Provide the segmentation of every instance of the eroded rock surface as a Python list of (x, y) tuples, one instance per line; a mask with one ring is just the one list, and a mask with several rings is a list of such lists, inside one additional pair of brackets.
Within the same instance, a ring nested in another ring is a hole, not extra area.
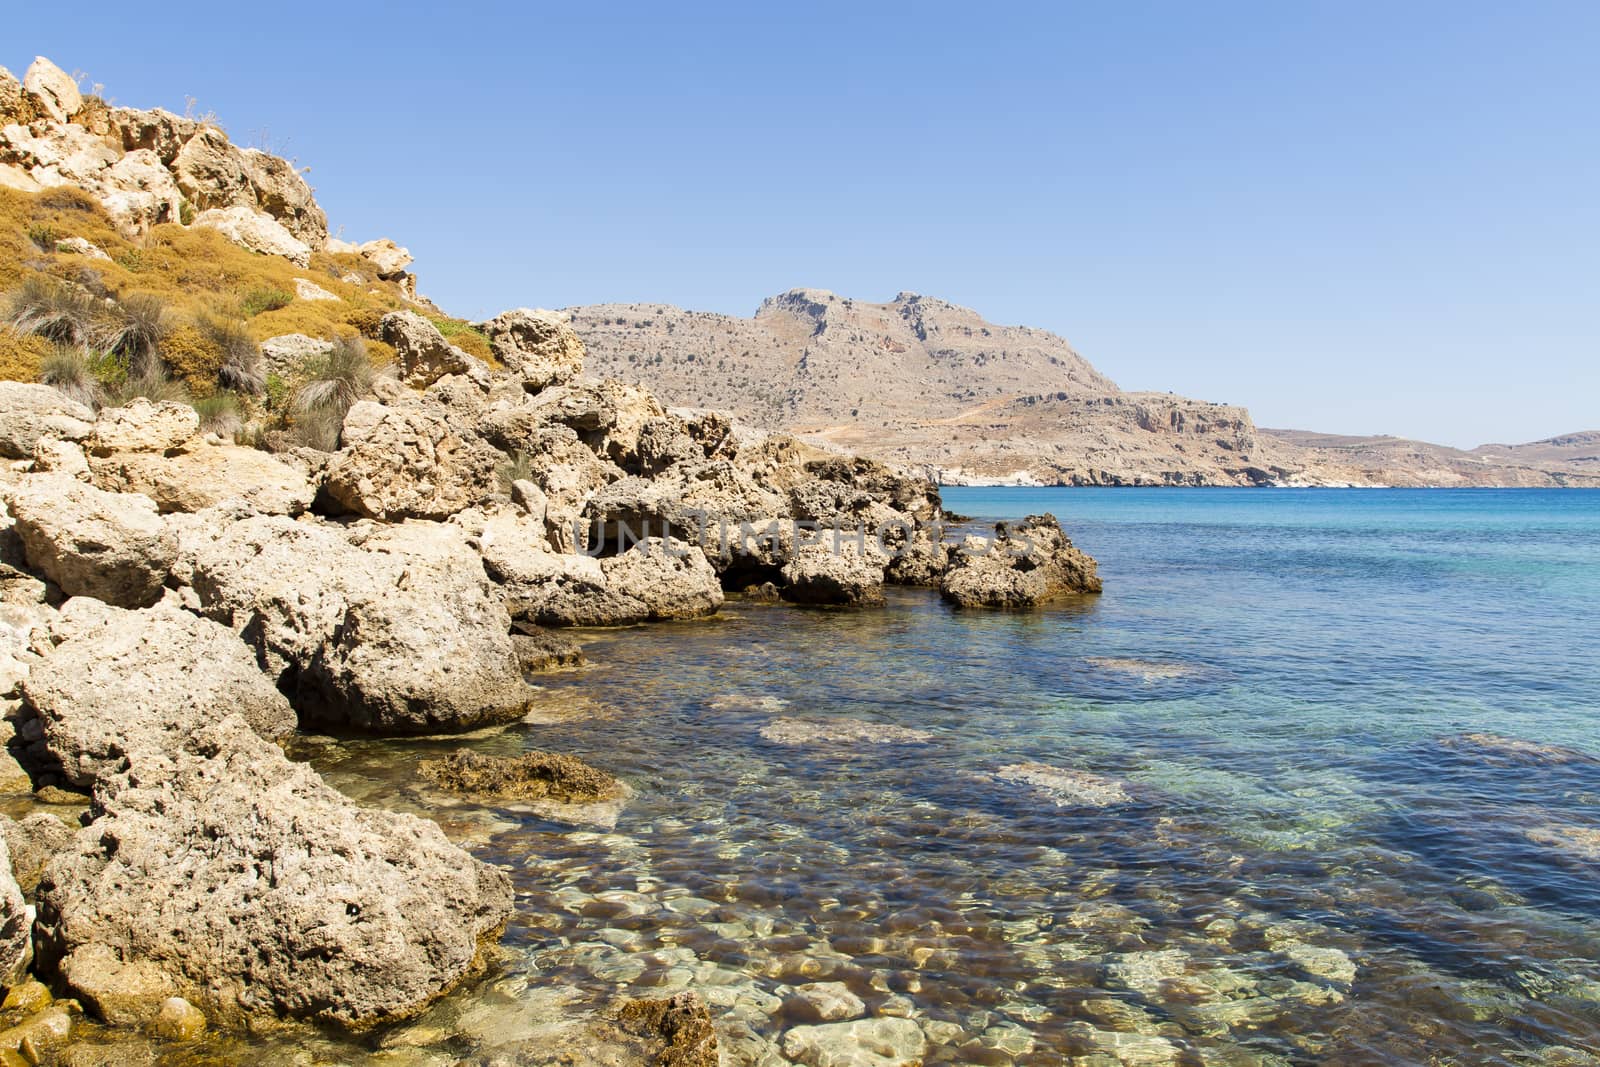
[(1052, 515), (1031, 516), (1018, 524), (999, 523), (993, 538), (968, 537), (952, 555), (940, 589), (944, 598), (962, 607), (1027, 608), (1070, 593), (1099, 593), (1102, 587), (1095, 561), (1072, 544)]

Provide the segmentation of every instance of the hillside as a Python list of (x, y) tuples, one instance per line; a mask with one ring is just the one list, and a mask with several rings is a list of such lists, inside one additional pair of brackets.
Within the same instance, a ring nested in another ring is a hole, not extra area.
[(987, 322), (977, 312), (936, 298), (903, 292), (887, 303), (865, 302), (814, 289), (797, 289), (766, 299), (751, 319), (650, 304), (605, 304), (567, 309), (596, 369), (608, 375), (636, 378), (678, 406), (728, 409), (757, 424), (805, 434), (815, 441), (933, 470), (945, 481), (1107, 485), (1600, 485), (1600, 434), (1574, 434), (1531, 445), (1488, 445), (1471, 452), (1393, 438), (1344, 438), (1298, 431), (1258, 429), (1245, 408), (1165, 394), (1124, 392), (1054, 333)]

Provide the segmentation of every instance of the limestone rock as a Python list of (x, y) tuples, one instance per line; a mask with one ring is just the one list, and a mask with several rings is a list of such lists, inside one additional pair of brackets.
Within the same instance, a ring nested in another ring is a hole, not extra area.
[(203, 1012), (181, 997), (171, 997), (162, 1002), (153, 1027), (158, 1035), (170, 1041), (191, 1041), (202, 1035), (207, 1027), (207, 1020)]
[(175, 180), (155, 151), (140, 149), (128, 153), (97, 175), (95, 182), (85, 187), (96, 195), (119, 229), (126, 235), (139, 236), (148, 232), (154, 225), (180, 222), (184, 197)]
[(532, 391), (569, 381), (582, 372), (585, 352), (583, 343), (563, 316), (549, 311), (520, 308), (507, 311), (477, 327), (488, 336), (496, 357)]
[(13, 459), (31, 458), (40, 439), (47, 436), (78, 442), (88, 436), (95, 418), (92, 410), (48, 386), (0, 380), (0, 456)]
[(234, 205), (226, 208), (214, 208), (201, 212), (194, 220), (192, 226), (215, 228), (234, 243), (250, 251), (261, 254), (280, 256), (303, 268), (309, 265), (311, 248), (271, 217), (245, 205)]
[(580, 554), (552, 552), (533, 545), (498, 541), (484, 546), (484, 563), (490, 575), (505, 586), (514, 615), (546, 626), (615, 626), (639, 622), (692, 617), (714, 613), (724, 601), (717, 575), (699, 548), (675, 539), (652, 538), (614, 557), (599, 559)]
[(123, 407), (102, 409), (95, 421), (93, 432), (87, 443), (91, 454), (104, 456), (119, 452), (143, 452), (167, 454), (185, 449), (199, 443), (199, 415), (190, 405), (171, 401), (155, 403), (139, 396)]
[(82, 255), (90, 258), (109, 262), (111, 257), (96, 245), (82, 237), (71, 237), (57, 241), (55, 250), (59, 253)]
[(0, 125), (23, 120), (24, 114), (23, 88), (21, 82), (6, 67), (0, 66)]
[(286, 381), (291, 381), (304, 374), (304, 368), (309, 361), (326, 356), (334, 347), (334, 342), (298, 334), (285, 334), (263, 340), (260, 345), (265, 371), (278, 375)]
[(83, 105), (83, 99), (76, 82), (68, 74), (44, 57), (38, 55), (26, 70), (23, 80), (23, 87), (43, 108), (47, 116), (56, 123), (64, 123), (79, 112)]
[(33, 910), (26, 902), (13, 874), (10, 853), (4, 838), (0, 836), (0, 987), (10, 988), (21, 981), (32, 958), (32, 940)]
[(138, 1026), (153, 1022), (165, 1001), (174, 995), (175, 983), (162, 967), (153, 962), (136, 958), (125, 960), (107, 945), (98, 942), (81, 945), (64, 958), (59, 965), (61, 974), (78, 999), (105, 1023), (116, 1026)]
[(35, 193), (41, 191), (44, 187), (26, 170), (14, 164), (8, 163), (0, 163), (0, 188), (6, 188), (27, 193)]
[(447, 524), (415, 523), (358, 529), (348, 537), (334, 528), (275, 516), (256, 516), (213, 529), (197, 530), (184, 552), (193, 556), (193, 587), (206, 614), (244, 634), (304, 719), (380, 733), (427, 733), (469, 729), (520, 718), (528, 699), (510, 637), (510, 622), (502, 592), (486, 578), (480, 559), (460, 528)]
[(69, 185), (92, 187), (104, 171), (118, 161), (120, 153), (106, 144), (104, 140), (80, 126), (43, 123), (29, 127), (12, 125), (0, 129), (0, 157), (6, 162), (23, 166), (40, 185), (48, 188)]
[(1071, 544), (1052, 515), (1031, 516), (1019, 524), (998, 523), (994, 539), (970, 537), (951, 556), (940, 589), (945, 599), (964, 607), (1025, 608), (1068, 593), (1100, 593), (1101, 585), (1094, 560)]
[(118, 452), (90, 457), (88, 464), (95, 486), (114, 492), (143, 494), (154, 500), (160, 512), (197, 512), (231, 499), (244, 500), (260, 513), (296, 515), (309, 509), (317, 489), (301, 471), (258, 449), (230, 444), (202, 444), (187, 451), (168, 455), (148, 451)]
[(200, 127), (199, 123), (159, 108), (145, 110), (123, 107), (111, 108), (110, 116), (114, 128), (120, 132), (123, 149), (130, 154), (141, 151), (150, 151), (163, 169), (172, 164), (180, 151), (196, 134)]
[(154, 603), (177, 558), (177, 538), (163, 523), (152, 500), (141, 495), (108, 493), (59, 472), (28, 476), (4, 491), (29, 565), (48, 577), (70, 596), (92, 596), (118, 606), (141, 607)]
[(340, 299), (337, 295), (306, 279), (296, 278), (294, 282), (297, 299), (308, 301), (336, 301)]
[(33, 894), (48, 863), (71, 841), (76, 829), (49, 812), (35, 812), (17, 821), (0, 815), (0, 833), (8, 847), (13, 874), (22, 892), (29, 897)]
[(396, 311), (385, 315), (380, 324), (380, 339), (394, 347), (403, 381), (414, 388), (425, 388), (445, 375), (470, 373), (474, 362), (468, 354), (449, 344), (430, 321), (411, 311)]
[(699, 995), (691, 991), (684, 991), (667, 998), (636, 1000), (624, 1005), (617, 1015), (622, 1026), (631, 1032), (659, 1040), (662, 1047), (654, 1054), (654, 1062), (661, 1067), (718, 1067), (720, 1060), (718, 1039), (707, 1006)]
[(326, 471), (325, 490), (330, 498), (352, 513), (391, 522), (409, 518), (441, 520), (467, 508), (485, 503), (496, 492), (500, 454), (476, 437), (460, 434), (443, 415), (417, 409), (386, 408), (351, 444), (333, 456)]
[(100, 815), (51, 866), (40, 889), (41, 940), (53, 960), (70, 960), (88, 949), (139, 969), (147, 984), (160, 974), (186, 999), (229, 1026), (261, 1018), (285, 1017), (363, 1026), (413, 1015), (472, 971), (483, 940), (497, 932), (511, 910), (510, 879), (449, 844), (436, 824), (412, 816), (357, 808), (305, 766), (292, 763), (234, 715), (188, 735), (170, 755), (170, 771), (98, 799)]
[(316, 202), (309, 185), (289, 161), (256, 149), (244, 149), (241, 155), (256, 207), (278, 221), (288, 232), (314, 250), (322, 248), (327, 241), (327, 216)]
[(207, 212), (238, 208), (247, 216), (255, 213), (256, 203), (250, 177), (250, 170), (242, 152), (230, 143), (226, 135), (215, 126), (202, 126), (185, 142), (172, 161), (171, 168), (181, 192), (204, 217)]
[(610, 591), (640, 604), (645, 620), (660, 620), (693, 618), (716, 613), (725, 598), (716, 574), (700, 547), (672, 538), (655, 537), (645, 540), (616, 555), (600, 561)]
[(519, 665), (524, 672), (536, 672), (560, 667), (582, 665), (585, 661), (581, 645), (570, 637), (531, 624), (515, 623), (516, 630), (511, 637)]
[(59, 762), (69, 783), (88, 788), (134, 765), (156, 766), (187, 732), (226, 714), (237, 714), (265, 739), (278, 740), (294, 732), (297, 720), (288, 702), (259, 668), (249, 648), (230, 629), (166, 603), (141, 611), (122, 610), (85, 597), (67, 601), (50, 629), (51, 646), (23, 683), (24, 705), (38, 715), (48, 751)]
[(423, 761), (418, 768), (419, 773), (450, 792), (485, 798), (551, 800), (563, 803), (590, 803), (614, 799), (624, 794), (624, 787), (616, 778), (572, 756), (533, 750), (517, 757), (495, 757), (471, 751), (461, 751), (441, 760)]
[(407, 267), (413, 262), (413, 258), (407, 250), (386, 237), (361, 244), (357, 252), (372, 265), (382, 280), (396, 280), (405, 274)]
[(821, 605), (870, 606), (884, 603), (884, 559), (868, 537), (864, 550), (860, 539), (841, 538), (835, 541), (833, 532), (822, 532), (820, 543), (800, 547), (782, 568), (782, 597), (795, 603)]
[(785, 1006), (795, 1017), (814, 1022), (833, 1022), (857, 1018), (865, 1014), (865, 1005), (844, 982), (811, 982), (797, 987), (788, 999)]

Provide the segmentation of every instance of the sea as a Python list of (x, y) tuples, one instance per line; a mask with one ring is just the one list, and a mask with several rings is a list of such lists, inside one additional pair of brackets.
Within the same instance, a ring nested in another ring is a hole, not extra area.
[(1549, 490), (950, 488), (945, 506), (978, 524), (1049, 512), (1099, 564), (1105, 591), (1024, 612), (960, 611), (929, 590), (891, 589), (887, 608), (831, 611), (733, 600), (713, 619), (584, 633), (588, 666), (545, 676), (529, 723), (464, 742), (499, 755), (537, 748), (573, 753), (625, 779), (634, 793), (622, 808), (575, 814), (466, 804), (427, 792), (413, 765), (463, 741), (328, 742), (313, 760), (334, 784), (367, 802), (425, 812), (517, 881), (517, 912), (491, 976), (444, 1001), (416, 1027), (373, 1039), (387, 1049), (490, 1049), (562, 1014), (693, 987), (713, 1010), (727, 1063), (1209, 1065), (1600, 1065), (1600, 492)]

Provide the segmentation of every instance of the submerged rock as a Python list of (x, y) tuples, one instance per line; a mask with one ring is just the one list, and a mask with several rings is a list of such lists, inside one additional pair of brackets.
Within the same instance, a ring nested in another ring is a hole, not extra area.
[(773, 743), (790, 746), (875, 744), (921, 744), (931, 741), (934, 735), (930, 732), (906, 727), (847, 719), (810, 720), (785, 717), (774, 720), (759, 731), (761, 738)]
[(616, 778), (572, 756), (535, 750), (516, 757), (497, 757), (470, 751), (457, 752), (442, 760), (424, 761), (418, 766), (419, 773), (449, 791), (481, 797), (542, 800), (547, 799), (563, 803), (589, 803), (614, 799), (623, 795), (626, 787)]
[(1541, 764), (1548, 765), (1600, 763), (1600, 756), (1572, 747), (1503, 736), (1488, 732), (1472, 732), (1440, 739), (1441, 747), (1467, 755), (1473, 755), (1487, 762), (1501, 764)]
[(227, 1026), (276, 1016), (363, 1026), (414, 1015), (472, 971), (483, 940), (496, 934), (512, 909), (509, 877), (449, 844), (436, 824), (409, 815), (361, 809), (255, 734), (240, 716), (231, 716), (184, 737), (151, 780), (136, 760), (124, 789), (96, 793), (98, 816), (50, 866), (40, 888), (41, 940), (53, 965), (76, 961), (63, 975), (81, 991), (92, 992), (107, 978), (92, 964), (133, 969), (149, 994), (181, 995)]
[(1131, 798), (1122, 782), (1084, 771), (1052, 766), (1035, 762), (1026, 762), (999, 767), (992, 776), (996, 781), (1023, 785), (1061, 807), (1107, 807), (1130, 802)]
[(927, 1049), (927, 1039), (916, 1022), (908, 1018), (882, 1017), (855, 1021), (793, 1027), (782, 1038), (782, 1053), (791, 1060), (807, 1067), (901, 1067), (920, 1062)]
[(561, 633), (523, 622), (517, 622), (512, 637), (513, 646), (521, 669), (526, 672), (537, 672), (565, 666), (578, 666), (586, 662), (582, 647), (577, 641)]
[(625, 1029), (636, 1034), (656, 1037), (662, 1045), (655, 1058), (656, 1067), (717, 1067), (720, 1061), (717, 1037), (707, 1006), (697, 993), (685, 991), (663, 999), (635, 1000), (623, 1006), (617, 1015)]
[(1102, 587), (1094, 560), (1071, 544), (1052, 515), (1030, 516), (1019, 524), (998, 523), (994, 538), (969, 537), (951, 554), (940, 588), (945, 599), (963, 607), (1020, 608), (1030, 607), (1070, 593), (1099, 593)]

